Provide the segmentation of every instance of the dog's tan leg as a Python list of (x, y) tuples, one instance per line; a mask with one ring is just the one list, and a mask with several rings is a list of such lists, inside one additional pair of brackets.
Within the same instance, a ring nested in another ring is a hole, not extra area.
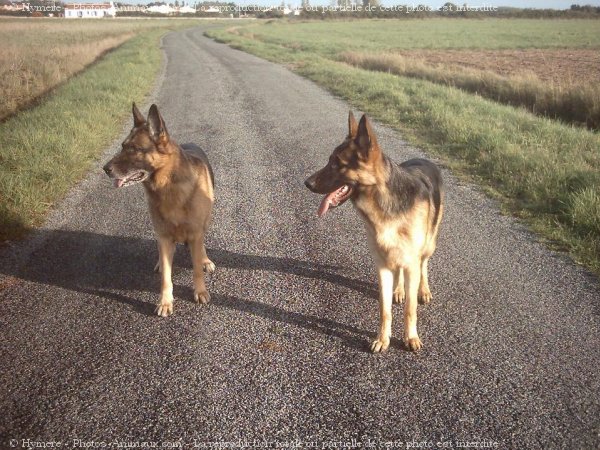
[[(157, 273), (163, 272), (162, 271), (161, 266), (160, 247), (160, 243), (157, 242), (158, 245), (159, 255), (157, 262), (154, 268), (154, 272)], [(171, 257), (170, 255), (171, 262), (173, 259), (173, 257), (176, 250), (176, 246), (175, 244), (172, 248)]]
[(423, 257), (421, 264), (421, 275), (418, 296), (419, 301), (424, 304), (428, 304), (432, 299), (432, 294), (431, 294), (428, 282), (428, 257)]
[(214, 271), (215, 273), (216, 268), (215, 264), (206, 256), (203, 262), (203, 271), (209, 274), (212, 274)]
[(208, 303), (210, 300), (210, 296), (205, 286), (204, 271), (207, 270), (207, 266), (212, 266), (212, 271), (214, 271), (214, 265), (207, 257), (204, 244), (204, 235), (199, 235), (194, 240), (189, 242), (193, 265), (194, 295), (195, 301), (202, 304)]
[(404, 273), (406, 294), (406, 303), (404, 307), (404, 339), (406, 344), (410, 350), (415, 351), (419, 350), (422, 345), (417, 332), (417, 315), (418, 291), (420, 280), (420, 266), (419, 262), (414, 262), (404, 269)]
[(401, 304), (403, 301), (405, 296), (404, 283), (403, 269), (401, 268), (394, 272), (394, 290), (393, 299), (394, 303)]
[[(208, 274), (212, 274), (216, 269), (215, 264), (208, 258), (204, 244), (204, 238), (202, 238), (202, 250), (203, 254), (202, 261), (203, 270)], [(205, 235), (206, 231), (207, 230), (211, 220), (211, 215), (209, 214), (206, 218), (203, 234)]]
[(171, 275), (172, 271), (172, 263), (175, 247), (175, 243), (169, 237), (159, 237), (158, 240), (160, 267), (162, 274), (162, 281), (160, 302), (156, 309), (156, 312), (159, 316), (166, 317), (173, 313), (173, 288)]
[(378, 270), (380, 290), (379, 302), (380, 312), (380, 329), (376, 340), (373, 341), (371, 345), (371, 351), (376, 353), (385, 351), (389, 346), (391, 334), (392, 314), (392, 304), (394, 279), (394, 275), (392, 271), (385, 267), (379, 267)]

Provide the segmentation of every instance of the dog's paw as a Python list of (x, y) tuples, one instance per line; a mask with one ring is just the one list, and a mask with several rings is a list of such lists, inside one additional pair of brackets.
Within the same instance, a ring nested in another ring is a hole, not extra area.
[(421, 304), (429, 304), (432, 299), (433, 298), (431, 292), (428, 290), (424, 291), (420, 291), (418, 295), (418, 299)]
[(210, 260), (207, 260), (203, 265), (203, 271), (208, 274), (213, 274), (211, 273), (215, 272), (216, 268), (215, 264)]
[(405, 296), (405, 294), (404, 290), (398, 290), (393, 293), (393, 302), (397, 304), (402, 304), (404, 300)]
[(161, 302), (157, 307), (155, 311), (157, 315), (163, 317), (167, 317), (173, 313), (173, 302), (165, 302), (161, 301)]
[(373, 353), (378, 353), (386, 351), (388, 349), (390, 341), (389, 339), (378, 338), (372, 342), (370, 348)]
[(155, 265), (153, 270), (155, 273), (159, 273), (161, 272), (160, 267), (160, 261), (157, 261), (156, 265)]
[(421, 349), (422, 347), (422, 343), (418, 336), (416, 337), (410, 338), (406, 338), (405, 340), (405, 344), (407, 348), (411, 351), (415, 352)]
[(194, 294), (194, 300), (199, 304), (207, 304), (210, 300), (210, 294), (205, 290), (203, 291), (196, 291)]

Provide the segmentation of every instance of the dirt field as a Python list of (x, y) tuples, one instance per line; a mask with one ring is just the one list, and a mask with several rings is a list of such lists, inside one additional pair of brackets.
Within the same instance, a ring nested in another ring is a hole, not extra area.
[(600, 51), (591, 49), (529, 49), (521, 50), (419, 50), (399, 52), (402, 56), (419, 60), (431, 65), (458, 66), (481, 70), (490, 70), (502, 75), (518, 75), (532, 73), (542, 80), (551, 82), (558, 85), (570, 85), (596, 83), (600, 82)]

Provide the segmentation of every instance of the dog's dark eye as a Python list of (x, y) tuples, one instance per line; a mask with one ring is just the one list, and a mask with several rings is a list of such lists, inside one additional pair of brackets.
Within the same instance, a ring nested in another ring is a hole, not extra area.
[(345, 166), (344, 162), (337, 158), (336, 158), (331, 161), (331, 167), (335, 170), (341, 169), (345, 167)]

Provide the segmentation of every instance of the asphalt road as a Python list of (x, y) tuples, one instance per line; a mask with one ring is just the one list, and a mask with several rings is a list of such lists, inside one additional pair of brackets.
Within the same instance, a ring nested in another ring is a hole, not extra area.
[[(253, 445), (303, 443), (303, 448), (337, 444), (403, 448), (410, 442), (429, 448), (467, 441), (513, 449), (554, 448), (587, 449), (600, 448), (600, 291), (597, 279), (540, 244), (524, 227), (499, 213), (495, 204), (445, 171), (448, 188), (446, 210), (437, 251), (429, 264), (433, 303), (419, 307), (419, 332), (425, 348), (416, 355), (403, 349), (401, 307), (394, 306), (394, 336), (389, 352), (376, 356), (367, 351), (378, 325), (376, 274), (369, 255), (362, 224), (349, 203), (319, 219), (315, 216), (321, 198), (303, 187), (304, 177), (321, 167), (345, 134), (349, 105), (283, 68), (206, 39), (199, 28), (165, 36), (166, 69), (155, 97), (171, 133), (180, 143), (196, 142), (206, 149), (216, 174), (215, 216), (206, 247), (218, 270), (208, 285), (213, 300), (205, 307), (193, 303), (191, 262), (186, 248), (179, 247), (175, 259), (174, 315), (166, 319), (154, 316), (160, 278), (152, 272), (157, 252), (141, 186), (115, 190), (100, 169), (116, 145), (53, 214), (47, 225), (27, 241), (2, 251), (0, 292), (0, 447), (29, 442), (63, 442), (63, 449), (94, 441), (95, 445), (182, 442), (187, 449), (210, 441)], [(394, 132), (375, 123), (381, 147), (398, 162), (421, 154)]]

